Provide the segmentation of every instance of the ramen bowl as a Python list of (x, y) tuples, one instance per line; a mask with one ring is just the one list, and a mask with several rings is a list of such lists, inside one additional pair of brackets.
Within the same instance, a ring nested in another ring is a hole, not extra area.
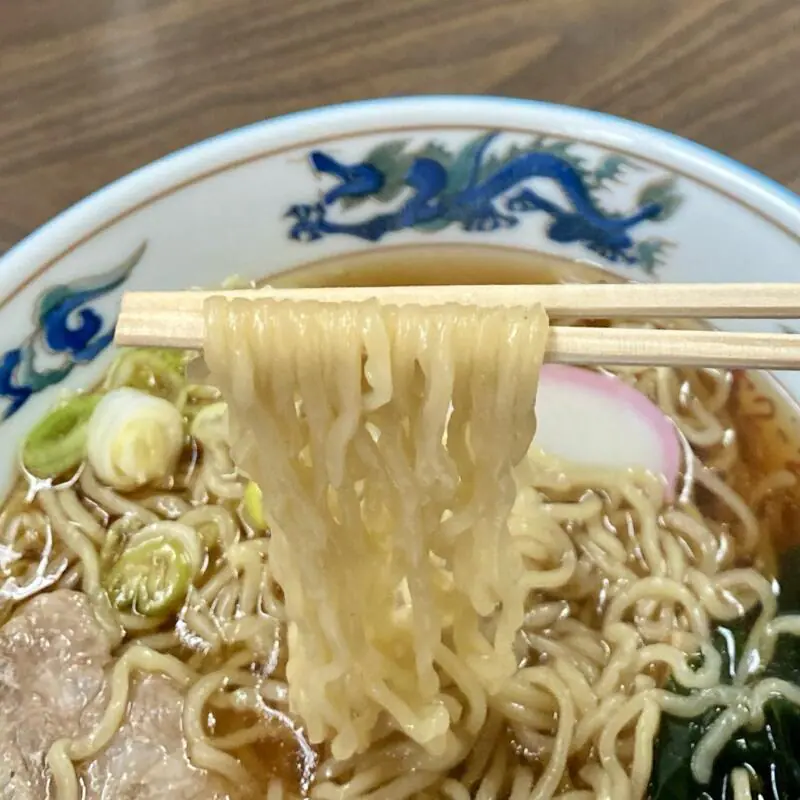
[[(259, 281), (309, 264), (382, 254), (401, 264), (412, 250), (461, 247), (480, 254), (488, 266), (499, 256), (537, 254), (560, 263), (581, 262), (627, 280), (677, 282), (794, 281), (800, 258), (800, 199), (777, 184), (727, 158), (673, 135), (599, 113), (529, 101), (472, 97), (427, 97), (379, 100), (314, 110), (253, 124), (200, 143), (155, 162), (102, 189), (43, 226), (4, 256), (0, 273), (2, 306), (0, 400), (5, 458), (0, 463), (0, 479), (7, 488), (17, 466), (13, 455), (26, 431), (65, 390), (92, 385), (110, 361), (116, 313), (122, 292), (217, 286), (232, 274)], [(794, 330), (794, 321), (720, 321), (730, 330)], [(800, 380), (792, 374), (780, 376), (791, 395), (800, 396)]]

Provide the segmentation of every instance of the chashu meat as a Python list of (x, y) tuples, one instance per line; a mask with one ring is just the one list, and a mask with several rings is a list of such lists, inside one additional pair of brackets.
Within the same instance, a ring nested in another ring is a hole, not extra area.
[[(50, 746), (58, 737), (73, 737), (91, 730), (100, 718), (109, 692), (107, 672), (112, 660), (110, 643), (82, 593), (61, 590), (32, 599), (0, 629), (0, 800), (47, 800), (49, 773), (44, 759)], [(126, 721), (102, 753), (79, 768), (87, 800), (147, 800), (151, 798), (233, 800), (242, 796), (216, 776), (192, 767), (186, 755), (181, 719), (184, 698), (172, 681), (160, 675), (139, 675), (134, 681)]]
[(51, 744), (59, 737), (79, 735), (82, 712), (105, 684), (104, 668), (111, 662), (110, 644), (84, 597), (74, 592), (58, 591), (34, 598), (0, 629), (0, 798), (38, 800), (47, 797), (47, 776), (45, 757)]
[[(168, 796), (172, 800), (193, 800), (197, 797), (212, 800), (232, 800), (243, 795), (230, 792), (221, 778), (193, 767), (187, 759), (182, 728), (183, 696), (172, 681), (160, 675), (140, 676), (132, 688), (126, 721), (110, 742), (107, 748), (82, 770), (87, 800), (160, 800)], [(106, 704), (106, 698), (102, 697), (102, 709)]]

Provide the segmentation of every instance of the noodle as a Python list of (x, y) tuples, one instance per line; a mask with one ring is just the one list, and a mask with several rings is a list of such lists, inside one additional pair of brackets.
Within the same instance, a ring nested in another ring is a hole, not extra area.
[[(581, 771), (599, 795), (641, 798), (647, 789), (662, 704), (674, 711), (689, 708), (656, 691), (648, 670), (663, 663), (685, 688), (694, 688), (692, 711), (720, 695), (720, 655), (709, 644), (711, 620), (730, 618), (759, 601), (764, 610), (750, 649), (769, 648), (774, 638), (760, 636), (775, 613), (774, 599), (754, 570), (720, 571), (725, 545), (697, 516), (674, 510), (659, 518), (662, 489), (647, 476), (563, 465), (538, 453), (515, 469), (516, 500), (503, 523), (504, 473), (477, 472), (485, 464), (498, 464), (495, 440), (479, 426), (499, 401), (508, 409), (529, 404), (535, 382), (523, 393), (497, 355), (477, 366), (487, 325), (482, 320), (469, 340), (458, 340), (459, 317), (450, 309), (454, 333), (440, 326), (438, 309), (405, 310), (403, 319), (365, 304), (341, 309), (253, 306), (219, 300), (209, 304), (206, 358), (213, 377), (231, 403), (235, 458), (264, 488), (272, 536), (269, 560), (284, 593), (289, 624), (288, 705), (307, 724), (313, 742), (327, 742), (336, 761), (352, 763), (356, 773), (328, 772), (342, 782), (317, 784), (314, 797), (387, 796), (409, 796), (437, 783), (428, 771), (400, 778), (369, 756), (384, 713), (397, 729), (435, 756), (446, 734), (430, 704), (437, 695), (452, 729), (471, 741), (461, 783), (474, 797), (498, 797), (504, 792), (554, 798), (567, 773), (569, 755), (593, 743), (599, 762)], [(724, 379), (705, 408), (697, 398), (688, 403), (695, 421), (683, 420), (684, 432), (700, 448), (720, 444), (723, 434), (712, 413), (728, 397), (729, 383)], [(607, 597), (600, 628), (583, 626), (547, 596), (561, 592), (572, 599), (597, 592), (604, 579)], [(545, 766), (535, 783), (516, 777), (500, 740), (503, 718), (511, 721), (519, 742)], [(721, 497), (741, 520), (745, 549), (752, 548), (758, 528), (748, 509), (710, 471), (695, 469), (699, 482)], [(488, 665), (510, 646), (521, 623), (525, 645), (541, 665), (520, 670)], [(719, 741), (725, 741), (740, 722), (726, 711), (698, 749), (701, 779)], [(500, 589), (499, 545), (486, 538), (500, 522), (512, 533), (507, 548), (521, 561), (505, 563), (506, 589)], [(380, 616), (396, 625), (373, 640), (364, 637)], [(531, 438), (503, 443), (505, 454), (525, 452)], [(661, 371), (655, 385), (663, 396), (675, 378)], [(448, 778), (437, 789), (446, 797), (462, 794)], [(251, 429), (266, 432), (257, 449), (243, 434)], [(449, 674), (462, 698), (452, 707), (446, 678)], [(401, 518), (405, 539), (397, 544), (390, 522)], [(387, 557), (414, 566), (414, 571), (393, 572)], [(732, 689), (725, 703), (730, 710), (742, 701), (742, 691)], [(399, 605), (391, 613), (374, 594), (375, 588)], [(494, 508), (495, 521), (489, 526), (475, 513)], [(390, 485), (403, 489), (403, 505), (391, 500)], [(359, 602), (355, 608), (339, 592), (344, 585)], [(440, 357), (438, 373), (427, 361), (429, 349)], [(700, 670), (688, 665), (697, 650), (704, 656)], [(607, 524), (619, 518), (628, 541)], [(543, 502), (542, 491), (568, 496)], [(391, 641), (392, 663), (380, 652)], [(391, 373), (369, 368), (388, 361)], [(449, 628), (453, 649), (441, 645)], [(336, 586), (326, 576), (349, 576)], [(255, 571), (244, 583), (256, 590)], [(503, 355), (513, 362), (516, 352), (510, 346)], [(465, 531), (485, 530), (470, 541)], [(344, 678), (359, 673), (358, 687)], [(532, 433), (531, 422), (516, 427)]]
[[(434, 753), (442, 750), (449, 725), (434, 669), (434, 653), (448, 624), (460, 659), (480, 666), (482, 682), (495, 682), (514, 673), (510, 644), (521, 621), (525, 587), (512, 579), (522, 571), (500, 509), (513, 500), (512, 464), (524, 455), (533, 434), (532, 410), (537, 375), (521, 363), (543, 348), (546, 329), (543, 312), (487, 312), (476, 318), (473, 309), (448, 308), (384, 313), (370, 304), (337, 307), (208, 302), (206, 361), (216, 382), (230, 401), (237, 459), (276, 504), (266, 509), (272, 527), (271, 560), (286, 600), (290, 641), (288, 670), (291, 708), (306, 722), (312, 742), (331, 739), (334, 756), (343, 759), (366, 748), (381, 710), (389, 713), (401, 730)], [(492, 639), (478, 633), (480, 617), (496, 613)], [(263, 439), (254, 449), (244, 431), (262, 431)], [(398, 591), (408, 596), (404, 608), (391, 609)], [(371, 370), (372, 364), (391, 364), (392, 375)], [(299, 407), (285, 388), (298, 386)], [(232, 360), (227, 352), (235, 338), (238, 357)], [(363, 505), (352, 491), (362, 482)], [(383, 649), (392, 646), (392, 664)], [(349, 572), (349, 587), (339, 582)], [(415, 677), (404, 665), (414, 663)], [(434, 565), (429, 552), (444, 563)]]
[(58, 740), (51, 747), (47, 755), (47, 761), (52, 773), (59, 800), (79, 800), (82, 794), (72, 762), (89, 758), (100, 751), (110, 740), (121, 724), (127, 708), (130, 689), (131, 674), (134, 670), (165, 673), (178, 683), (185, 686), (191, 683), (193, 676), (186, 666), (176, 659), (156, 653), (140, 646), (128, 650), (117, 662), (110, 676), (110, 696), (102, 719), (94, 731), (80, 738)]
[[(741, 494), (732, 478), (748, 448), (731, 431), (732, 373), (636, 367), (612, 371), (655, 401), (679, 429), (687, 463), (672, 502), (661, 478), (643, 471), (570, 463), (531, 447), (535, 423), (532, 408), (548, 325), (544, 312), (516, 309), (493, 311), (457, 306), (393, 309), (368, 303), (343, 305), (229, 302), (218, 298), (208, 303), (206, 360), (215, 388), (190, 384), (182, 372), (159, 377), (157, 389), (183, 417), (187, 441), (178, 462), (148, 485), (131, 490), (103, 482), (89, 459), (66, 481), (12, 494), (0, 519), (3, 618), (28, 597), (53, 585), (76, 587), (88, 597), (113, 647), (102, 713), (91, 729), (55, 740), (46, 756), (57, 800), (77, 800), (83, 792), (84, 770), (121, 729), (140, 673), (163, 673), (181, 693), (185, 750), (193, 767), (224, 778), (236, 800), (443, 800), (644, 800), (651, 780), (663, 718), (710, 718), (689, 759), (691, 777), (706, 786), (723, 763), (733, 800), (758, 796), (758, 776), (720, 758), (730, 739), (764, 727), (773, 699), (800, 706), (799, 686), (766, 672), (781, 636), (800, 636), (800, 616), (779, 616), (774, 584), (758, 560), (763, 521), (754, 512), (797, 484), (786, 469), (762, 474)], [(110, 602), (109, 574), (143, 534), (158, 555), (136, 591), (177, 569), (178, 601), (145, 612), (134, 603)], [(748, 638), (730, 666), (711, 639), (720, 623), (736, 623), (750, 613)], [(148, 359), (141, 351), (110, 371), (103, 391), (128, 386)], [(253, 484), (263, 493), (263, 521), (250, 504)], [(161, 550), (178, 529), (188, 550)]]
[(197, 767), (206, 768), (225, 776), (235, 785), (246, 787), (252, 784), (252, 778), (243, 767), (238, 760), (211, 743), (204, 731), (202, 720), (202, 708), (213, 694), (227, 685), (232, 677), (227, 670), (220, 670), (202, 678), (194, 683), (188, 691), (184, 707), (184, 727), (187, 737), (190, 756)]

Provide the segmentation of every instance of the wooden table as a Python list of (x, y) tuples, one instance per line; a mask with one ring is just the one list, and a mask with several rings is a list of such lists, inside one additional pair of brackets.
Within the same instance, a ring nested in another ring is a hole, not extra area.
[(560, 101), (608, 111), (676, 131), (733, 156), (800, 191), (800, 0), (1, 0), (0, 5), (0, 252), (72, 202), (111, 180), (176, 148), (235, 126), (296, 109), (371, 96), (419, 93), (491, 93)]

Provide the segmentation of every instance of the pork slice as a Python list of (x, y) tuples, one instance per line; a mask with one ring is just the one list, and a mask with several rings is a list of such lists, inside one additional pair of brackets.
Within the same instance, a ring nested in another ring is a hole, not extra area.
[[(83, 594), (61, 590), (32, 599), (0, 629), (0, 800), (47, 800), (49, 775), (45, 760), (49, 747), (59, 738), (77, 736), (91, 731), (102, 716), (109, 694), (107, 670), (111, 663), (111, 644)], [(220, 778), (193, 767), (186, 756), (181, 722), (184, 697), (172, 681), (160, 675), (141, 675), (134, 678), (126, 720), (104, 751), (78, 769), (85, 786), (85, 800), (148, 800), (162, 797), (171, 800), (236, 800), (243, 795), (227, 789)]]
[[(167, 797), (171, 800), (232, 800), (243, 795), (232, 793), (224, 780), (205, 771), (194, 768), (187, 758), (182, 727), (183, 696), (172, 680), (160, 675), (148, 674), (136, 678), (132, 687), (126, 721), (100, 755), (83, 770), (87, 800), (155, 800)], [(97, 710), (89, 710), (86, 717), (95, 716)]]
[(81, 713), (104, 684), (104, 669), (110, 661), (110, 642), (97, 621), (85, 597), (78, 593), (64, 590), (36, 597), (0, 629), (0, 797), (18, 800), (38, 799), (47, 797), (47, 775), (45, 759), (49, 747), (57, 738), (79, 734)]

